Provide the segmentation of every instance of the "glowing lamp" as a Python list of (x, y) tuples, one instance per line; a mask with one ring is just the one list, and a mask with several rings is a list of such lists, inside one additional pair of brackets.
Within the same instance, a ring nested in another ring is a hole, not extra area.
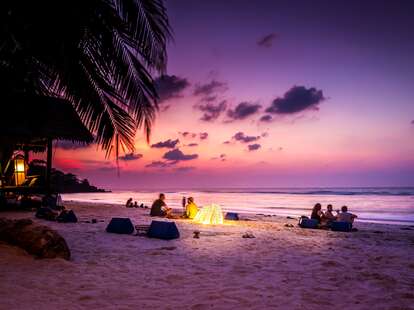
[(194, 219), (195, 222), (203, 224), (223, 224), (223, 214), (222, 210), (220, 206), (216, 204), (210, 204), (212, 205), (205, 206), (197, 212), (197, 213)]
[(22, 184), (25, 180), (25, 175), (26, 169), (24, 157), (21, 155), (17, 155), (14, 160), (14, 172), (15, 182), (17, 186)]

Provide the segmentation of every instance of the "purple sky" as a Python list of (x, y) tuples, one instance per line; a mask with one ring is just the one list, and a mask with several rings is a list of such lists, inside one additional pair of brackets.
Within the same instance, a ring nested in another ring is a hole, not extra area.
[(414, 185), (414, 106), (413, 101), (414, 69), (414, 1), (193, 1), (171, 0), (166, 2), (175, 39), (168, 47), (169, 63), (166, 77), (157, 81), (161, 97), (161, 107), (150, 145), (146, 145), (142, 135), (138, 134), (136, 142), (136, 154), (130, 154), (120, 161), (120, 178), (114, 168), (115, 162), (104, 160), (104, 155), (93, 146), (86, 149), (57, 149), (56, 166), (91, 179), (93, 183), (110, 188), (261, 186), (383, 186)]

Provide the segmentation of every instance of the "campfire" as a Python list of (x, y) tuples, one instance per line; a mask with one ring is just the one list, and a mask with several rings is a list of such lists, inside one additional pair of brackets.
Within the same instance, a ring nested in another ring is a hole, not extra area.
[(200, 209), (194, 219), (195, 222), (203, 224), (223, 224), (223, 214), (222, 210), (220, 206), (216, 204), (212, 204), (210, 205), (204, 206), (201, 210)]

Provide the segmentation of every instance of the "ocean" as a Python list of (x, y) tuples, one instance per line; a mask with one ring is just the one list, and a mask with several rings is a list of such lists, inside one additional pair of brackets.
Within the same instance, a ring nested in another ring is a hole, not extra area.
[[(311, 209), (315, 203), (321, 203), (324, 211), (327, 204), (332, 204), (336, 211), (346, 204), (351, 212), (358, 215), (358, 221), (408, 225), (414, 225), (414, 187), (393, 187), (391, 188), (244, 188), (212, 189), (193, 189), (189, 190), (177, 189), (164, 190), (167, 205), (175, 209), (181, 209), (182, 197), (194, 197), (197, 204), (201, 206), (213, 203), (219, 204), (225, 211), (233, 211), (243, 213), (288, 216), (310, 215)], [(116, 191), (104, 193), (85, 193), (63, 194), (63, 201), (72, 201), (94, 203), (125, 204), (126, 200), (131, 197), (140, 204), (151, 205), (152, 201), (157, 198), (160, 191), (152, 190), (139, 190), (135, 191)]]

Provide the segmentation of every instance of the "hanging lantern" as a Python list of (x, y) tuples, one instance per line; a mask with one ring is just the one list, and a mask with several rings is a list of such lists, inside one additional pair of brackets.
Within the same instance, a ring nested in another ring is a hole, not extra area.
[(220, 206), (216, 204), (210, 204), (212, 205), (205, 206), (200, 210), (197, 213), (194, 219), (195, 222), (203, 224), (223, 224), (223, 214), (222, 210)]
[(26, 176), (26, 169), (24, 157), (21, 155), (16, 155), (14, 159), (14, 174), (16, 186), (18, 186), (22, 184), (25, 180)]

